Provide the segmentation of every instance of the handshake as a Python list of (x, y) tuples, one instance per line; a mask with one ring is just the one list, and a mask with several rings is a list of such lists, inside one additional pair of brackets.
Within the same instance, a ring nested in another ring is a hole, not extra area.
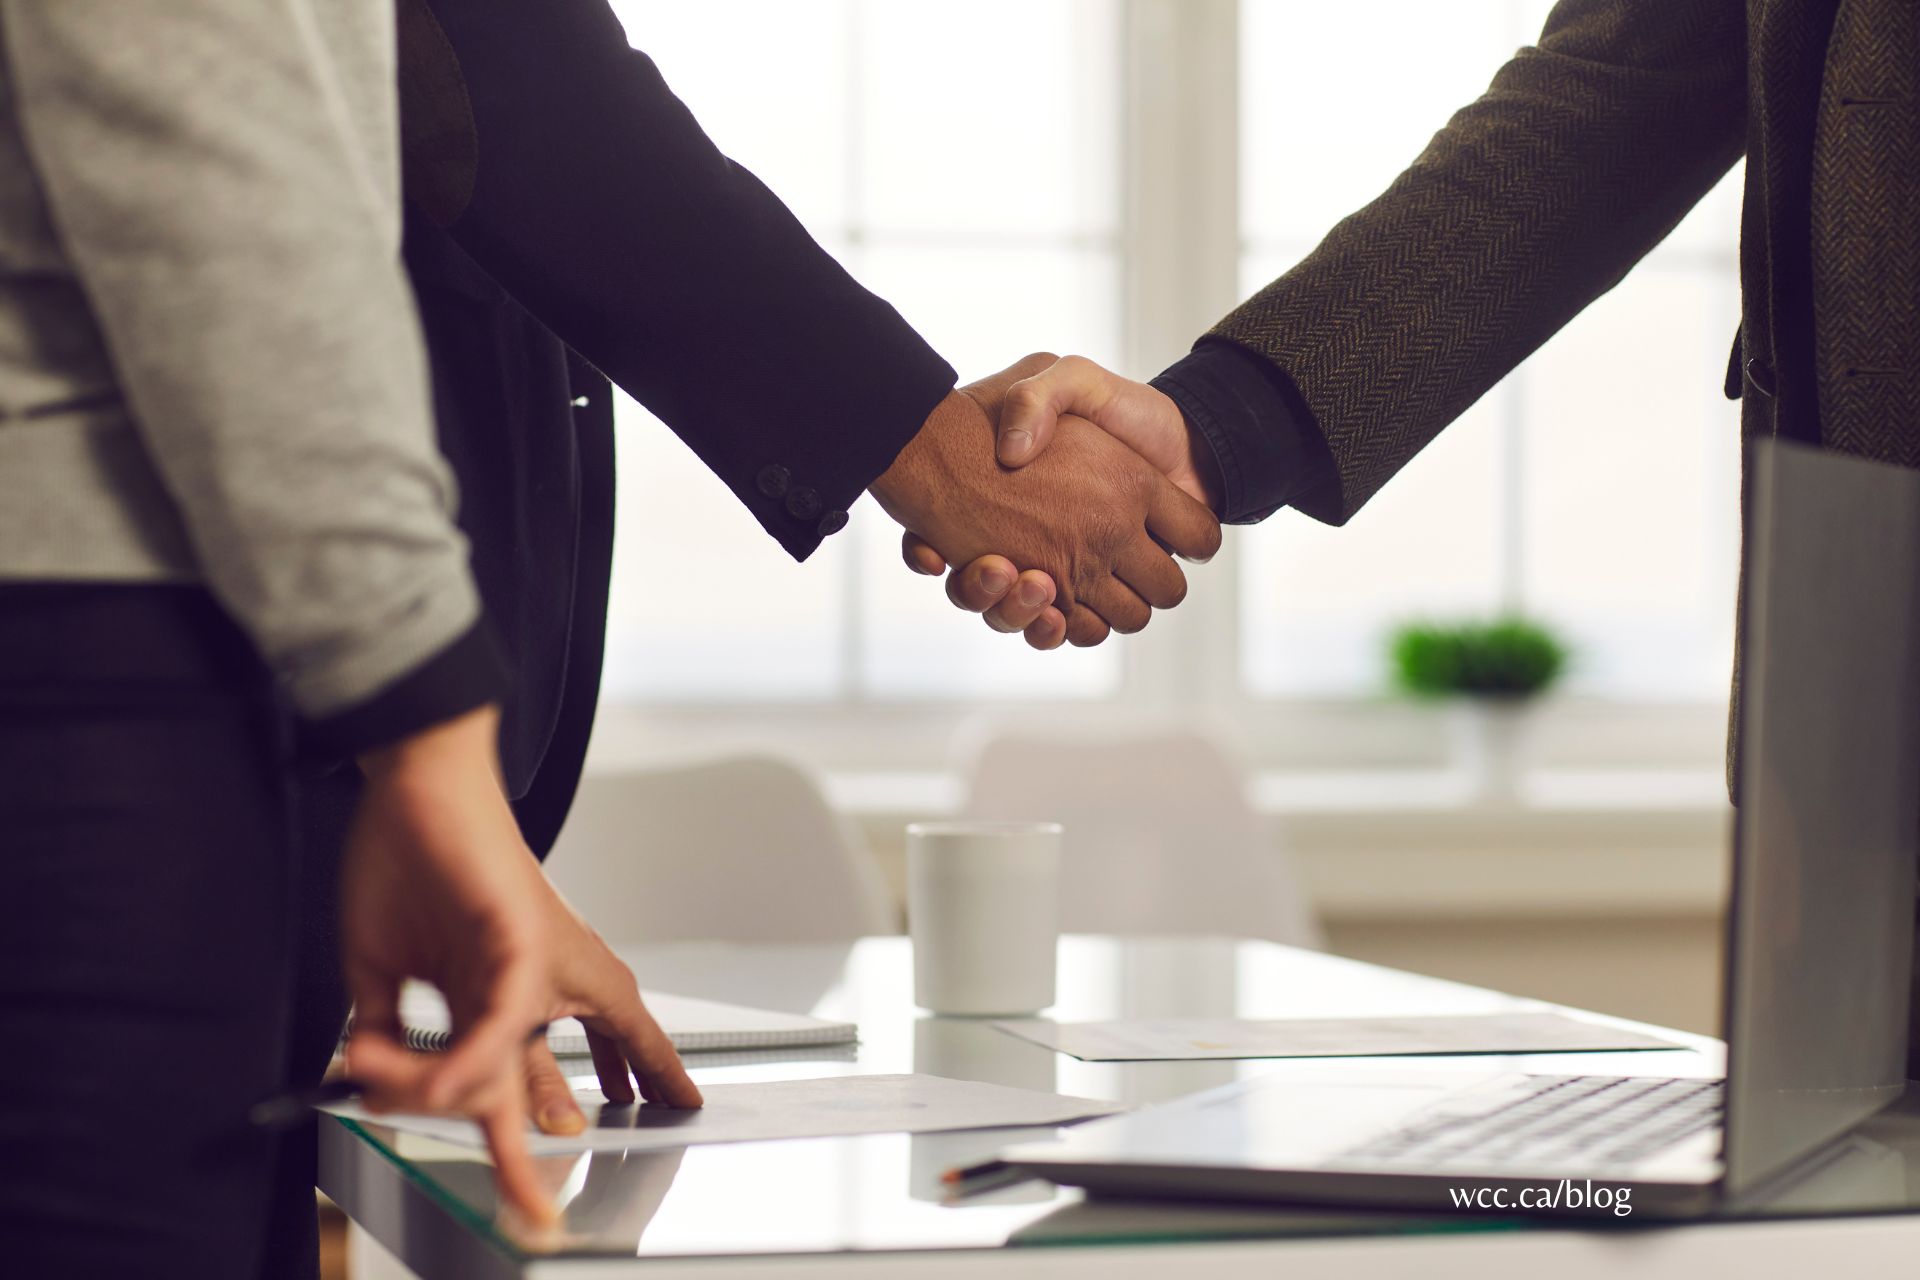
[(997, 632), (1023, 632), (1034, 649), (1097, 645), (1112, 631), (1134, 633), (1146, 626), (1154, 608), (1172, 608), (1186, 596), (1186, 579), (1172, 555), (1203, 563), (1219, 549), (1222, 478), (1208, 443), (1193, 433), (1173, 400), (1149, 385), (1118, 377), (1084, 358), (1035, 354), (992, 376), (949, 393), (870, 491), (885, 511), (904, 527), (904, 558), (914, 571), (935, 576), (952, 564), (947, 593), (956, 606), (980, 613)]

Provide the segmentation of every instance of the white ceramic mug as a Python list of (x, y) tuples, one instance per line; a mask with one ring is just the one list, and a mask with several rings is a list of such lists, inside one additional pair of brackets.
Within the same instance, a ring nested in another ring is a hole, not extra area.
[(915, 1003), (935, 1013), (970, 1016), (1030, 1014), (1053, 1004), (1059, 927), (1062, 827), (1053, 823), (945, 822), (910, 824), (907, 829), (908, 918), (913, 942)]

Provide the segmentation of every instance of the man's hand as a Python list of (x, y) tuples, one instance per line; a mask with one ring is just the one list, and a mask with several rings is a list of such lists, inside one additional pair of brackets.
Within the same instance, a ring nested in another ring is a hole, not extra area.
[[(584, 1122), (538, 1033), (546, 1021), (571, 1014), (587, 1022), (597, 1070), (610, 1100), (631, 1101), (626, 1064), (633, 1063), (647, 1097), (682, 1106), (698, 1106), (701, 1098), (639, 1000), (632, 976), (553, 891), (522, 840), (498, 780), (496, 765), (497, 714), (488, 708), (453, 719), (362, 759), (367, 785), (349, 834), (342, 873), (342, 959), (356, 1009), (349, 1072), (365, 1084), (370, 1109), (444, 1111), (473, 1117), (485, 1133), (504, 1199), (537, 1225), (551, 1223), (554, 1209), (526, 1147), (529, 1092), (543, 1129), (576, 1133)], [(404, 1049), (399, 1009), (400, 988), (408, 977), (430, 981), (446, 997), (455, 1040), (446, 1054), (414, 1054)]]
[[(1044, 454), (1066, 416), (1090, 421), (1133, 450), (1183, 492), (1217, 512), (1222, 504), (1222, 483), (1212, 451), (1168, 396), (1147, 384), (1120, 377), (1081, 357), (1056, 358), (1042, 354), (1028, 357), (1005, 373), (976, 386), (999, 391), (998, 407), (997, 456), (1009, 468), (1021, 468)], [(990, 626), (1002, 631), (1024, 631), (1034, 648), (1051, 648), (1059, 643), (1056, 611), (1045, 607), (1048, 583), (1039, 582), (1031, 571), (1015, 580), (1011, 563), (996, 555), (972, 561), (948, 577), (948, 595), (958, 607), (984, 613)], [(910, 531), (903, 540), (904, 559), (918, 573), (938, 575), (950, 559)], [(1007, 374), (1018, 376), (1007, 386)]]
[[(543, 902), (554, 939), (546, 1020), (575, 1016), (585, 1025), (588, 1046), (605, 1099), (621, 1106), (635, 1101), (634, 1080), (644, 1101), (695, 1109), (704, 1102), (668, 1039), (643, 1004), (634, 975), (578, 913), (549, 884)], [(543, 1041), (530, 1047), (527, 1069), (533, 1115), (543, 1131), (570, 1135), (584, 1128), (584, 1121), (561, 1072)]]
[(1064, 415), (1055, 424), (1045, 460), (1018, 470), (1004, 470), (994, 458), (994, 412), (1005, 386), (1045, 366), (1042, 357), (950, 394), (871, 490), (884, 510), (942, 555), (942, 561), (967, 562), (994, 555), (1049, 576), (1057, 588), (1055, 604), (1064, 616), (1066, 639), (1075, 644), (1098, 644), (1111, 628), (1128, 634), (1145, 626), (1154, 607), (1171, 607), (1185, 596), (1186, 580), (1167, 548), (1193, 559), (1208, 559), (1218, 547), (1221, 532), (1213, 515), (1133, 451), (1083, 420)]
[(1223, 483), (1213, 451), (1199, 433), (1192, 430), (1175, 402), (1152, 385), (1119, 376), (1083, 357), (1067, 356), (1008, 388), (997, 433), (997, 456), (1006, 467), (1023, 467), (1045, 452), (1062, 415), (1074, 415), (1094, 423), (1132, 449), (1187, 494), (1217, 513), (1223, 507)]

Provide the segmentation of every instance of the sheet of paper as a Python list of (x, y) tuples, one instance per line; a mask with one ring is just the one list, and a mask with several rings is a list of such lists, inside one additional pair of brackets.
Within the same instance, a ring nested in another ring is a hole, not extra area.
[[(593, 1092), (576, 1095), (590, 1122), (587, 1131), (573, 1138), (534, 1134), (529, 1145), (535, 1155), (608, 1149), (645, 1150), (704, 1144), (809, 1137), (1053, 1125), (1114, 1113), (1124, 1108), (1100, 1101), (920, 1074), (843, 1076), (776, 1082), (705, 1085), (706, 1106), (699, 1110), (679, 1110), (643, 1104), (615, 1108)], [(325, 1107), (334, 1115), (469, 1146), (484, 1146), (478, 1127), (468, 1121), (427, 1116), (369, 1113), (352, 1101)]]
[(1673, 1049), (1684, 1046), (1639, 1033), (1543, 1011), (1499, 1014), (1407, 1017), (1268, 1020), (1220, 1018), (1170, 1018), (1058, 1023), (1040, 1019), (1002, 1021), (994, 1024), (1006, 1032), (1086, 1061), (1118, 1061), (1469, 1054), (1501, 1054)]

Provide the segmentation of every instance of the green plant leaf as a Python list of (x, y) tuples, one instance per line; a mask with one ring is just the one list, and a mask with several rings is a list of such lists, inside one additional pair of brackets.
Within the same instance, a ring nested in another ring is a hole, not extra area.
[(1451, 624), (1411, 623), (1398, 628), (1390, 638), (1389, 651), (1395, 682), (1402, 689), (1421, 696), (1436, 697), (1460, 694), (1491, 697), (1528, 697), (1544, 691), (1563, 674), (1570, 656), (1567, 646), (1545, 626), (1513, 615), (1488, 621), (1471, 621)]

